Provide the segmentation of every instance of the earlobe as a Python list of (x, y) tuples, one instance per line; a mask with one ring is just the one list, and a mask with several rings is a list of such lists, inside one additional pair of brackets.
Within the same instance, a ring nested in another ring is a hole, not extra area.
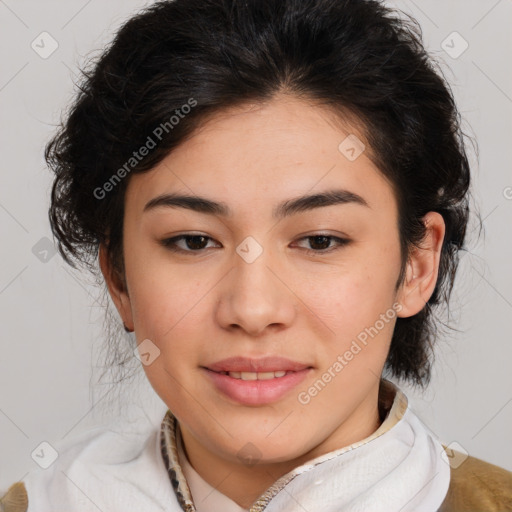
[(403, 306), (397, 316), (405, 318), (415, 315), (423, 309), (434, 291), (437, 281), (440, 260), (445, 231), (444, 218), (438, 212), (430, 212), (422, 218), (427, 230), (420, 248), (415, 248), (409, 258), (405, 279), (398, 293), (398, 302)]
[(100, 243), (99, 252), (99, 265), (110, 295), (121, 317), (124, 327), (127, 332), (134, 332), (134, 327), (130, 299), (126, 287), (111, 264), (105, 245)]

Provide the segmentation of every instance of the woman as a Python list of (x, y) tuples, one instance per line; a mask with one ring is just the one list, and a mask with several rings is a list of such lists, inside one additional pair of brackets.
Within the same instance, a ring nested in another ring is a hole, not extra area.
[(456, 108), (449, 87), (435, 71), (421, 43), (419, 32), (376, 1), (353, 0), (263, 1), (181, 0), (158, 2), (127, 22), (85, 78), (70, 114), (46, 150), (47, 161), (56, 174), (50, 210), (51, 225), (65, 260), (94, 268), (97, 262), (125, 329), (137, 338), (137, 355), (154, 390), (170, 409), (148, 438), (91, 431), (59, 453), (56, 463), (14, 485), (3, 499), (4, 509), (34, 512), (103, 510), (108, 511), (358, 511), (512, 510), (512, 473), (471, 457), (452, 470), (449, 459), (461, 456), (445, 448), (414, 415), (403, 392), (384, 376), (427, 386), (435, 331), (431, 308), (447, 304), (467, 230), (470, 173)]

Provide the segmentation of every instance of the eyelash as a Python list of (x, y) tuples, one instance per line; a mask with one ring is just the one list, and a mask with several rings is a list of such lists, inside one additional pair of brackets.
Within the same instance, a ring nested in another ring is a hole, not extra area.
[[(298, 240), (305, 240), (318, 237), (327, 238), (337, 243), (337, 246), (334, 246), (327, 249), (316, 250), (312, 249), (303, 249), (308, 255), (323, 255), (342, 248), (350, 243), (349, 239), (342, 238), (325, 234), (319, 233), (317, 234), (309, 235)], [(174, 237), (162, 240), (161, 243), (164, 247), (173, 252), (182, 253), (200, 253), (205, 250), (205, 248), (196, 250), (187, 250), (177, 247), (176, 242), (188, 238), (201, 237), (210, 240), (214, 240), (210, 237), (199, 234), (191, 234), (184, 234)]]

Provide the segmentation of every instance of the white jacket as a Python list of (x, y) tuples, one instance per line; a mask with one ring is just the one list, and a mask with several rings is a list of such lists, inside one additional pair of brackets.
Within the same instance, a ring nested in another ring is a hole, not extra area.
[[(445, 498), (450, 480), (450, 468), (446, 454), (442, 446), (408, 407), (405, 395), (392, 384), (385, 381), (386, 388), (391, 394), (392, 406), (385, 420), (376, 432), (361, 441), (313, 459), (280, 478), (253, 503), (249, 512), (290, 512), (294, 511), (325, 512), (436, 512)], [(168, 411), (161, 425), (148, 433), (123, 433), (98, 428), (89, 430), (65, 445), (56, 445), (60, 456), (49, 468), (32, 471), (23, 479), (28, 495), (28, 512), (195, 512), (218, 512), (197, 497), (212, 489), (193, 469), (184, 457), (176, 418)], [(223, 512), (244, 510), (224, 495), (220, 495)]]

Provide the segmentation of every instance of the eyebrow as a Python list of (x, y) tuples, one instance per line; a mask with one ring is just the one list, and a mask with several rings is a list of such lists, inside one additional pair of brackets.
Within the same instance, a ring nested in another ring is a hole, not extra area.
[[(278, 219), (302, 212), (328, 206), (346, 204), (356, 204), (370, 208), (367, 202), (359, 195), (344, 189), (336, 189), (310, 195), (305, 195), (284, 201), (276, 206), (273, 210), (273, 217)], [(158, 196), (147, 202), (144, 208), (143, 213), (160, 207), (183, 208), (206, 214), (215, 215), (226, 217), (231, 217), (233, 213), (226, 203), (212, 200), (205, 197), (178, 194), (174, 193), (167, 193)]]

